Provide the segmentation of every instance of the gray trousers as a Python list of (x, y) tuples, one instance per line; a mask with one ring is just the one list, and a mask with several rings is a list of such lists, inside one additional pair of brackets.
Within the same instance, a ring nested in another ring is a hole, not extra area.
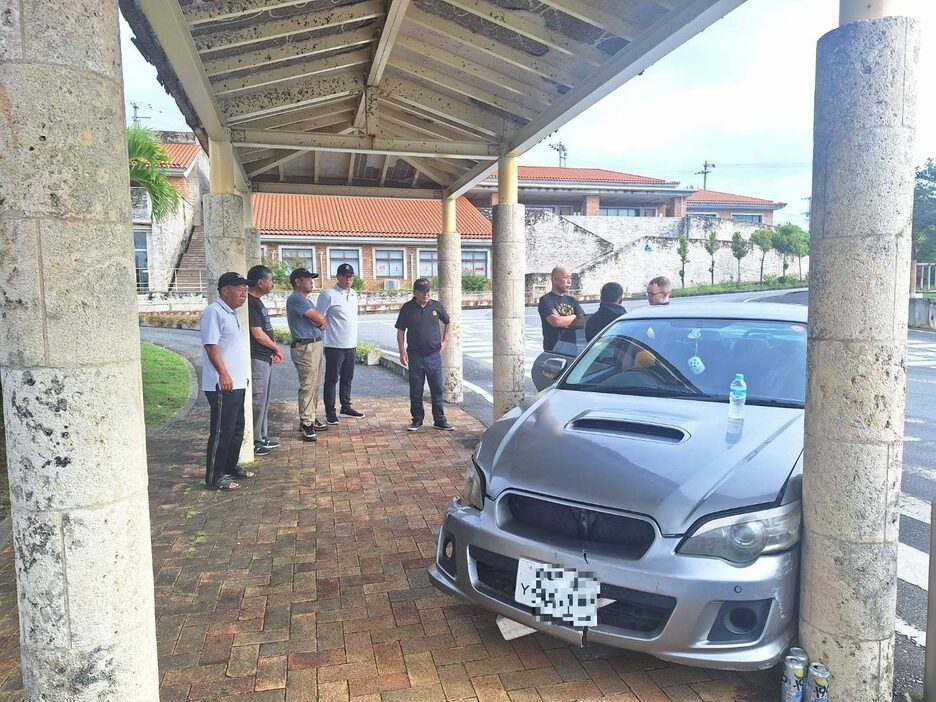
[(268, 436), (268, 416), (269, 392), (272, 364), (262, 359), (251, 359), (251, 375), (253, 422), (253, 434), (255, 443)]
[(309, 343), (292, 346), (290, 351), (292, 360), (296, 369), (299, 381), (298, 394), (298, 410), (301, 424), (312, 425), (316, 417), (322, 375), (323, 361), (323, 346), (321, 340), (313, 343)]

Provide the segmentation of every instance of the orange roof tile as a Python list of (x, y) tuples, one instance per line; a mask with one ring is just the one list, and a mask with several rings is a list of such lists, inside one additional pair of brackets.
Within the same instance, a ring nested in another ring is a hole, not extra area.
[[(442, 218), (442, 204), (439, 200), (345, 197), (254, 193), (252, 201), (255, 226), (264, 234), (347, 236), (360, 236), (388, 238), (434, 238), (441, 232)], [(459, 198), (455, 204), (459, 232), (464, 239), (492, 239), (491, 223), (466, 198)]]
[(201, 146), (197, 143), (163, 143), (161, 145), (168, 155), (170, 159), (169, 168), (186, 170), (195, 160), (202, 151)]
[(784, 206), (786, 203), (776, 201), (733, 194), (710, 190), (700, 190), (693, 193), (687, 197), (687, 202), (692, 205), (762, 205), (766, 207), (773, 207)]
[[(518, 176), (520, 181), (537, 181), (560, 182), (618, 184), (669, 184), (671, 181), (598, 168), (581, 168), (538, 166), (526, 166), (520, 165), (518, 169)], [(493, 173), (492, 178), (497, 180), (497, 174)]]

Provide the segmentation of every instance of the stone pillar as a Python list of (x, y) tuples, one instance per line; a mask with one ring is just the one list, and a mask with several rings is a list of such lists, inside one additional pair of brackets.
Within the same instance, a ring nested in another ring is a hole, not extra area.
[(245, 241), (245, 263), (248, 271), (251, 267), (262, 263), (262, 257), (260, 245), (260, 233), (253, 223), (252, 193), (249, 191), (239, 191), (242, 198), (243, 206), (244, 235)]
[(463, 401), (463, 366), (461, 336), (462, 278), (461, 243), (457, 228), (456, 206), (457, 198), (442, 198), (442, 232), (438, 239), (439, 299), (449, 314), (451, 321), (451, 332), (448, 346), (443, 356), (444, 390), (445, 401), (449, 403), (459, 403)]
[(517, 203), (517, 158), (504, 156), (499, 163), (499, 204), (493, 207), (492, 285), (493, 291), (493, 334), (494, 416), (495, 420), (524, 400), (525, 378), (524, 352), (525, 348), (524, 327), (526, 246), (525, 235), (525, 207)]
[(0, 276), (0, 378), (2, 382), (20, 632), (23, 683), (27, 700), (159, 700), (146, 455), (117, 0), (25, 1), (4, 4), (0, 26)]
[[(890, 701), (893, 671), (899, 511), (905, 395), (905, 352), (908, 306), (905, 272), (910, 260), (914, 173), (912, 157), (915, 127), (916, 71), (919, 37), (915, 21), (901, 17), (886, 17), (849, 23), (825, 35), (818, 43), (812, 193), (807, 405), (805, 431), (800, 639), (812, 658), (826, 661), (835, 677), (834, 700)], [(862, 271), (860, 287), (852, 284), (855, 270)]]
[[(203, 218), (207, 275), (207, 292), (209, 303), (218, 296), (217, 281), (221, 274), (227, 271), (236, 271), (246, 276), (247, 266), (245, 252), (245, 230), (243, 224), (243, 201), (240, 195), (234, 194), (212, 193), (203, 197)], [(251, 463), (254, 459), (253, 450), (252, 407), (251, 393), (247, 391), (245, 399), (245, 431), (239, 459), (242, 463)], [(249, 346), (248, 312), (246, 303), (237, 311), (244, 331), (244, 343)]]

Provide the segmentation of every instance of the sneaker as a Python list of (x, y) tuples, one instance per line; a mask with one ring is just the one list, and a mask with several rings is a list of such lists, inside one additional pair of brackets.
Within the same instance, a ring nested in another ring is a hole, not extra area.
[(305, 424), (301, 424), (301, 431), (303, 440), (308, 441), (316, 441), (317, 438), (314, 426)]
[(326, 425), (337, 425), (339, 422), (336, 414), (332, 413), (326, 413)]
[(280, 443), (277, 438), (265, 437), (260, 441), (266, 448), (273, 449), (279, 447)]
[(420, 421), (413, 420), (410, 425), (406, 429), (407, 431), (414, 432), (418, 430), (422, 426), (422, 422)]
[(358, 411), (351, 407), (343, 408), (339, 411), (339, 415), (355, 418), (364, 418), (366, 415), (363, 413)]
[[(321, 421), (316, 418), (314, 421), (313, 425), (316, 431), (326, 431), (329, 425)], [(337, 424), (337, 419), (336, 422)]]
[(254, 443), (254, 456), (263, 456), (269, 454), (272, 450), (261, 442)]
[(447, 431), (452, 431), (456, 428), (446, 420), (442, 420), (441, 422), (435, 422), (433, 426), (437, 429)]

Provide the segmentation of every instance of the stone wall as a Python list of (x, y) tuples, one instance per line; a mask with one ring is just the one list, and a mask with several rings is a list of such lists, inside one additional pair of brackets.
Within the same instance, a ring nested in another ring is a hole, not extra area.
[(591, 229), (579, 225), (574, 220), (612, 219), (597, 217), (561, 217), (545, 211), (528, 210), (525, 215), (527, 232), (526, 253), (527, 257), (526, 268), (528, 274), (543, 273), (548, 274), (557, 264), (563, 264), (574, 270), (585, 268), (592, 262), (612, 252), (615, 247), (613, 243)]
[(170, 285), (173, 271), (177, 266), (195, 222), (196, 208), (183, 198), (176, 212), (160, 222), (153, 222), (148, 237), (148, 257), (150, 289), (156, 291), (167, 291)]

